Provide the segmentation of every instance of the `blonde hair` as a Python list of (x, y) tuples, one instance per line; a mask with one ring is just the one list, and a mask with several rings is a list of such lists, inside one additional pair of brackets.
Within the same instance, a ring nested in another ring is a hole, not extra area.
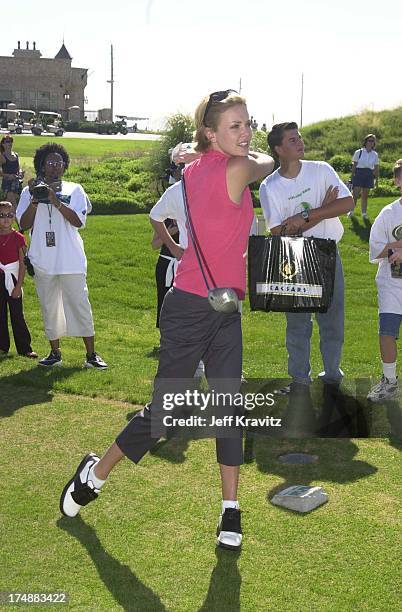
[(218, 102), (211, 104), (205, 117), (204, 116), (210, 97), (209, 95), (203, 98), (197, 107), (194, 116), (195, 130), (193, 138), (196, 143), (195, 150), (200, 153), (205, 152), (210, 148), (211, 144), (205, 133), (207, 127), (215, 131), (216, 131), (219, 123), (220, 117), (226, 110), (240, 104), (242, 105), (246, 105), (246, 99), (239, 95), (240, 94), (233, 93), (223, 100)]
[(402, 158), (398, 160), (395, 163), (393, 170), (394, 177), (395, 179), (399, 179), (401, 177), (402, 173)]

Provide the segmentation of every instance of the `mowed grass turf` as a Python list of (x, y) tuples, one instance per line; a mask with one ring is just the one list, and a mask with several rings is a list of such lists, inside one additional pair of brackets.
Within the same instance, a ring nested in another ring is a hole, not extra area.
[[(67, 590), (71, 609), (84, 610), (254, 611), (271, 610), (400, 610), (401, 564), (400, 554), (401, 444), (399, 439), (284, 440), (257, 437), (251, 458), (242, 470), (240, 494), (245, 538), (241, 555), (214, 549), (214, 527), (219, 511), (220, 490), (213, 440), (186, 442), (180, 439), (162, 443), (136, 467), (126, 460), (112, 474), (99, 499), (83, 511), (81, 516), (72, 520), (59, 517), (58, 496), (85, 451), (103, 452), (137, 406), (148, 399), (157, 362), (147, 355), (156, 344), (154, 265), (158, 254), (149, 247), (152, 233), (146, 216), (90, 217), (83, 233), (88, 259), (88, 282), (95, 320), (97, 349), (110, 365), (106, 372), (83, 370), (84, 351), (81, 339), (62, 339), (63, 368), (46, 372), (14, 353), (0, 361), (0, 387), (2, 459), (1, 515), (2, 563), (0, 590), (41, 591)], [(377, 309), (374, 279), (376, 268), (368, 263), (368, 230), (359, 215), (355, 221), (345, 220), (346, 232), (341, 244), (346, 282), (346, 334), (343, 366), (347, 380), (380, 376), (377, 342)], [(243, 317), (244, 347), (244, 369), (248, 377), (285, 377), (284, 314), (250, 313), (246, 304)], [(306, 516), (275, 508), (268, 501), (277, 490), (291, 484), (320, 484), (330, 495), (329, 503)], [(48, 351), (32, 280), (26, 279), (25, 307), (35, 349), (42, 355)], [(319, 455), (318, 463), (299, 467), (282, 465), (277, 457), (285, 451), (304, 451)], [(372, 409), (380, 431), (390, 418), (386, 405)], [(312, 364), (315, 375), (322, 369), (315, 334)], [(400, 408), (392, 417), (397, 429), (401, 422)], [(372, 216), (385, 202), (371, 202)]]
[(49, 142), (55, 142), (64, 146), (72, 159), (74, 161), (84, 158), (90, 158), (97, 159), (105, 156), (110, 157), (127, 153), (131, 154), (136, 151), (148, 151), (153, 147), (154, 141), (123, 139), (91, 138), (85, 138), (81, 139), (64, 137), (58, 138), (50, 135), (46, 135), (35, 137), (24, 135), (13, 135), (14, 142), (12, 147), (22, 158), (32, 158), (37, 148)]

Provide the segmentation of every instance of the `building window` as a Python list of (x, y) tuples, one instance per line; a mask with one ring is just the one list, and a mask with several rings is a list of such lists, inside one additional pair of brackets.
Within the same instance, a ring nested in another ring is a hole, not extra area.
[(59, 104), (59, 98), (58, 94), (51, 93), (51, 106), (54, 111), (58, 112)]
[(29, 101), (28, 103), (30, 108), (35, 109), (37, 109), (37, 92), (35, 91), (29, 91), (28, 93), (29, 97)]

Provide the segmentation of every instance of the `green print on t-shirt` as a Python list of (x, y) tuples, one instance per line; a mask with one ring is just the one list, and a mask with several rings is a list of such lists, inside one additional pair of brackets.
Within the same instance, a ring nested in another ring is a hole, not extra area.
[(297, 194), (288, 197), (290, 198), (287, 199), (292, 200), (300, 197), (304, 194), (312, 190), (308, 187), (301, 192)]

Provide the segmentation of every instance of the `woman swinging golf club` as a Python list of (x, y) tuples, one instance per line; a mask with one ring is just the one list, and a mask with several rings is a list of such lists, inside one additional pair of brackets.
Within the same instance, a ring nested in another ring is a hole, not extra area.
[[(173, 287), (166, 295), (162, 309), (160, 322), (161, 336), (160, 359), (151, 402), (128, 423), (100, 460), (94, 453), (86, 455), (63, 490), (60, 503), (62, 513), (70, 517), (76, 516), (82, 507), (96, 498), (109, 473), (125, 455), (136, 463), (154, 446), (161, 435), (160, 421), (154, 416), (163, 413), (164, 392), (185, 379), (192, 380), (194, 371), (201, 358), (204, 362), (208, 381), (217, 381), (232, 392), (239, 391), (242, 371), (242, 341), (240, 313), (226, 304), (235, 298), (244, 300), (246, 281), (245, 255), (253, 214), (252, 202), (248, 184), (272, 173), (274, 162), (267, 154), (250, 153), (251, 127), (245, 100), (232, 90), (213, 92), (202, 100), (195, 112), (195, 143), (196, 159), (184, 171), (187, 206), (193, 232), (185, 251), (171, 239), (161, 222), (161, 236), (175, 257), (180, 260)], [(243, 460), (241, 430), (234, 428), (225, 436), (225, 432), (216, 437), (216, 450), (222, 485), (222, 510), (218, 525), (218, 545), (238, 551), (242, 540), (239, 505), (237, 499), (239, 467)], [(206, 275), (209, 287), (233, 290), (218, 296), (223, 308), (214, 305), (205, 281)]]

